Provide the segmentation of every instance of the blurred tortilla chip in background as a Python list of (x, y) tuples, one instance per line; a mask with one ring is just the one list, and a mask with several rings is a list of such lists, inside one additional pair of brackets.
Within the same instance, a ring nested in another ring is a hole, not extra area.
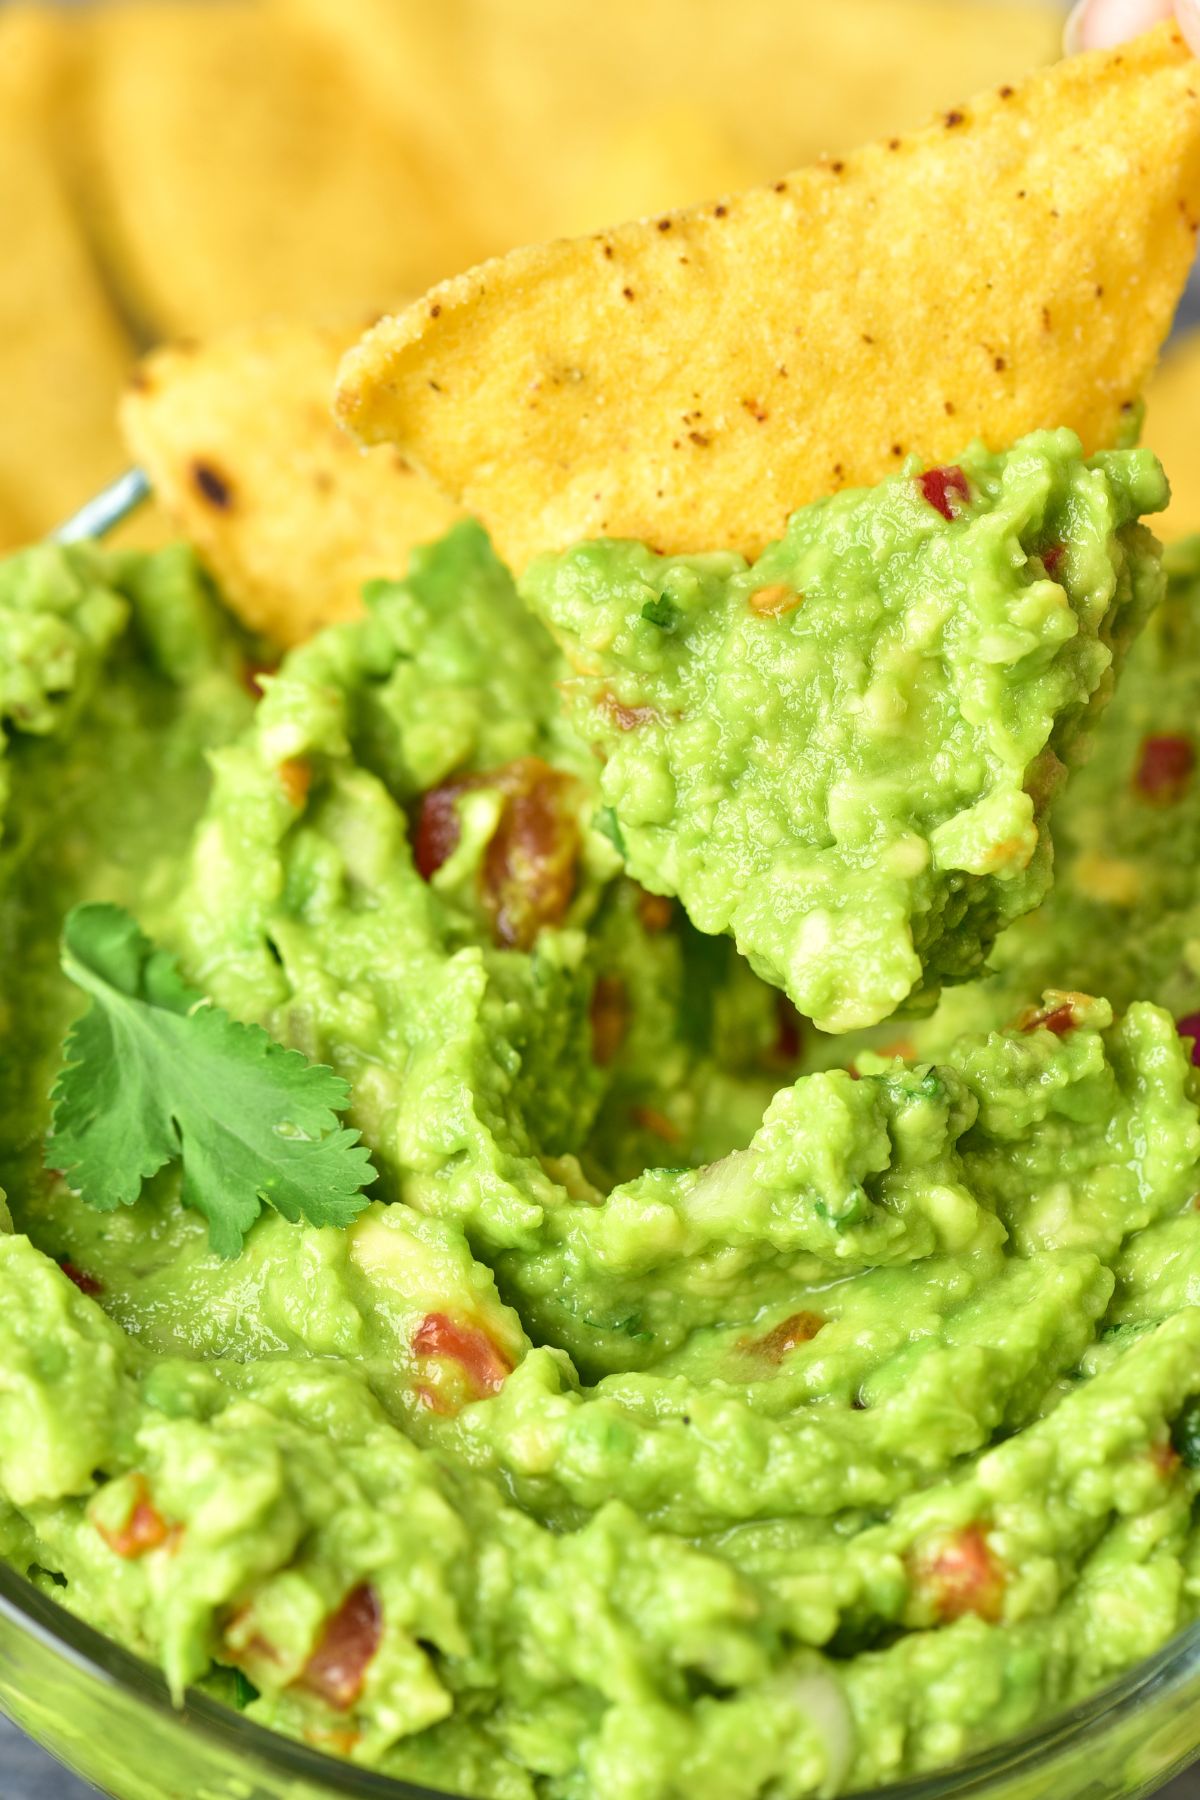
[(306, 21), (344, 51), (378, 101), (418, 125), (448, 183), (474, 198), (477, 238), (471, 258), (708, 198), (864, 140), (918, 124), (928, 114), (994, 81), (1018, 76), (1057, 52), (1061, 15), (1040, 0), (839, 0), (836, 6), (781, 0), (613, 0), (588, 8), (547, 0), (278, 0), (281, 12)]
[(402, 118), (379, 110), (328, 45), (280, 17), (269, 4), (161, 0), (158, 4), (108, 4), (86, 13), (84, 34), (89, 73), (80, 112), (83, 181), (94, 210), (94, 229), (133, 314), (153, 336), (203, 333), (270, 312), (310, 313), (375, 304), (427, 282), (432, 270), (456, 266), (471, 255), (472, 241), (459, 219), (456, 195), (441, 189), (434, 160)]
[(0, 539), (44, 531), (110, 476), (121, 462), (112, 417), (119, 380), (139, 347), (285, 311), (304, 317), (394, 308), (401, 297), (512, 245), (684, 203), (763, 178), (808, 157), (902, 125), (1055, 54), (1059, 15), (1036, 0), (843, 0), (829, 8), (773, 0), (611, 0), (601, 8), (539, 0), (109, 0), (57, 9), (48, 1), (0, 11), (0, 192), (9, 234), (0, 280), (0, 368), (7, 400), (0, 422)]
[(1166, 24), (1120, 50), (1077, 56), (951, 109), (929, 127), (834, 157), (722, 202), (516, 252), (449, 281), (372, 332), (344, 363), (337, 401), (342, 418), (368, 443), (393, 442), (489, 529), (500, 553), (519, 571), (531, 556), (591, 536), (637, 537), (666, 554), (731, 547), (758, 554), (796, 507), (839, 488), (879, 481), (912, 453), (936, 464), (976, 439), (1002, 446), (1048, 423), (1072, 427), (1090, 453), (1117, 441), (1136, 406), (1169, 329), (1193, 259), (1200, 206), (1200, 74), (1177, 29)]
[(243, 622), (284, 646), (301, 640), (320, 626), (360, 612), (362, 584), (375, 577), (404, 575), (412, 548), (448, 530), (458, 511), (390, 449), (362, 452), (334, 423), (328, 400), (340, 356), (363, 328), (361, 316), (343, 327), (269, 320), (216, 335), (203, 345), (187, 344), (156, 351), (136, 370), (122, 407), (122, 421), (133, 458), (145, 469), (172, 523), (198, 550)]
[(1171, 483), (1172, 497), (1169, 509), (1155, 523), (1156, 534), (1169, 540), (1200, 531), (1200, 329), (1194, 329), (1179, 340), (1167, 353), (1146, 395), (1146, 413), (1142, 436), (1163, 462)]
[(67, 26), (57, 16), (31, 6), (7, 6), (0, 10), (0, 214), (6, 226), (0, 273), (0, 532), (8, 544), (40, 531), (118, 473), (123, 464), (114, 410), (129, 356), (128, 343), (78, 223), (55, 149), (55, 121), (63, 104)]

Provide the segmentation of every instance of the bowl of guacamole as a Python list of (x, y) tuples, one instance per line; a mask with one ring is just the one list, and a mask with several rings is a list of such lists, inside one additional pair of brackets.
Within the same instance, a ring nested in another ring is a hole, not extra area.
[[(196, 1758), (240, 1747), (246, 1794), (434, 1792), (490, 1800), (787, 1800), (863, 1793), (992, 1756), (994, 1793), (1143, 1793), (1194, 1748), (1181, 1688), (1199, 1590), (1194, 1502), (1200, 1480), (1200, 935), (1191, 880), (1200, 816), (1195, 760), (1200, 549), (1161, 550), (1145, 524), (1167, 493), (1150, 451), (1084, 453), (1070, 431), (1049, 431), (805, 506), (761, 555), (664, 556), (632, 541), (595, 540), (531, 563), (518, 584), (470, 520), (367, 590), (365, 614), (280, 655), (236, 626), (190, 550), (43, 544), (0, 563), (0, 1550), (5, 1621), (23, 1620), (30, 1695), (58, 1617), (77, 1672), (97, 1631), (149, 1744), (190, 1718)], [(0, 1661), (6, 1705), (124, 1797), (165, 1791), (80, 1749), (105, 1732), (39, 1713)], [(1059, 1719), (1075, 1773), (1036, 1774)], [(1082, 1759), (1083, 1730), (1117, 1732), (1102, 1775)]]

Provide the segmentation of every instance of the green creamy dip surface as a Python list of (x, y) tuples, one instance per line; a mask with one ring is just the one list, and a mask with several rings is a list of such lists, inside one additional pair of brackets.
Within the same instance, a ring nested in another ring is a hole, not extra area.
[[(1115, 664), (1160, 595), (1158, 550), (1135, 518), (1166, 491), (1152, 457), (1121, 451), (1084, 463), (1069, 433), (806, 508), (752, 570), (731, 556), (663, 559), (634, 544), (590, 544), (530, 571), (525, 588), (561, 653), (472, 524), (417, 555), (406, 581), (375, 584), (364, 620), (330, 629), (263, 676), (183, 548), (143, 556), (42, 548), (0, 564), (0, 1188), (0, 1554), (67, 1606), (163, 1666), (175, 1690), (199, 1681), (264, 1724), (404, 1779), (494, 1800), (770, 1800), (846, 1793), (959, 1758), (1088, 1693), (1167, 1641), (1200, 1607), (1200, 1082), (1176, 1020), (1200, 1008), (1200, 797), (1190, 735), (1200, 706), (1200, 551), (1183, 550), (1103, 721)], [(45, 1163), (50, 1091), (79, 997), (57, 968), (63, 915), (93, 897), (124, 903), (212, 1000), (342, 1074), (378, 1176), (368, 1209), (344, 1232), (262, 1216), (238, 1257), (220, 1259), (169, 1168), (129, 1207), (95, 1212)], [(836, 1040), (811, 1026), (874, 1026), (906, 999), (917, 1016)]]

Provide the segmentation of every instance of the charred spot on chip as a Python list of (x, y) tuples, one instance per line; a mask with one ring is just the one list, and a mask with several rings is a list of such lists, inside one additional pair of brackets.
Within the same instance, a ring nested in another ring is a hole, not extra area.
[(222, 511), (231, 510), (233, 503), (233, 488), (229, 480), (212, 463), (197, 457), (191, 464), (191, 478), (196, 491), (209, 504)]
[(788, 185), (787, 180), (781, 179), (774, 184), (774, 191), (777, 193), (782, 193), (787, 191)]
[(669, 232), (672, 228), (672, 220), (668, 217), (663, 217), (657, 223), (657, 229), (661, 232)]
[(635, 297), (635, 293), (632, 287), (628, 286), (623, 286), (622, 291), (623, 297), (628, 301), (633, 301)]
[(440, 316), (442, 309), (440, 303), (435, 302), (430, 305), (429, 312), (431, 318), (435, 319)]
[(715, 217), (720, 218), (724, 218), (727, 214), (728, 208), (724, 203), (719, 203), (714, 206), (713, 211)]
[(998, 97), (1002, 100), (1007, 100), (1013, 97), (1015, 89), (1009, 84), (1004, 84), (998, 90)]
[(1004, 372), (1007, 367), (1006, 359), (1001, 355), (996, 355), (993, 360), (993, 365), (994, 369), (997, 373)]
[(944, 114), (944, 123), (947, 129), (953, 129), (965, 123), (965, 114), (960, 108), (953, 108)]
[(835, 174), (840, 174), (844, 172), (845, 164), (843, 160), (839, 159), (835, 159), (829, 165), (831, 172)]

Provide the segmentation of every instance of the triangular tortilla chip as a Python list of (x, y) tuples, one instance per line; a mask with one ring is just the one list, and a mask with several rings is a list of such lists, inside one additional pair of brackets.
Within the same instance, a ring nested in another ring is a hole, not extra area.
[(1191, 262), (1200, 200), (1200, 73), (1174, 27), (1165, 26), (1122, 50), (1081, 56), (948, 112), (920, 133), (879, 143), (723, 202), (581, 239), (516, 252), (447, 283), (370, 334), (342, 367), (338, 405), (343, 420), (367, 442), (393, 441), (488, 526), (501, 552), (519, 569), (534, 552), (593, 535), (636, 536), (667, 552), (728, 546), (754, 553), (779, 533), (794, 508), (831, 489), (876, 481), (913, 453), (938, 462), (977, 437), (1000, 448), (1040, 425), (1070, 425), (1089, 451), (1114, 441), (1151, 370)]
[(1200, 329), (1195, 330), (1169, 349), (1147, 392), (1143, 440), (1158, 453), (1172, 486), (1171, 504), (1165, 516), (1156, 522), (1156, 533), (1167, 540), (1200, 531)]
[(0, 269), (0, 386), (5, 396), (0, 428), (0, 541), (7, 546), (51, 528), (121, 470), (123, 458), (115, 426), (115, 404), (133, 352), (92, 263), (55, 155), (55, 124), (66, 72), (66, 22), (43, 8), (15, 6), (0, 12), (0, 213), (5, 225), (4, 253)]
[(328, 399), (339, 358), (362, 324), (342, 327), (281, 320), (230, 331), (203, 344), (160, 349), (139, 368), (121, 408), (122, 423), (132, 454), (149, 475), (159, 500), (214, 573), (227, 600), (244, 622), (283, 645), (298, 642), (323, 625), (360, 612), (362, 583), (374, 577), (404, 575), (414, 545), (440, 536), (458, 515), (455, 509), (389, 449), (363, 454), (335, 427)]

